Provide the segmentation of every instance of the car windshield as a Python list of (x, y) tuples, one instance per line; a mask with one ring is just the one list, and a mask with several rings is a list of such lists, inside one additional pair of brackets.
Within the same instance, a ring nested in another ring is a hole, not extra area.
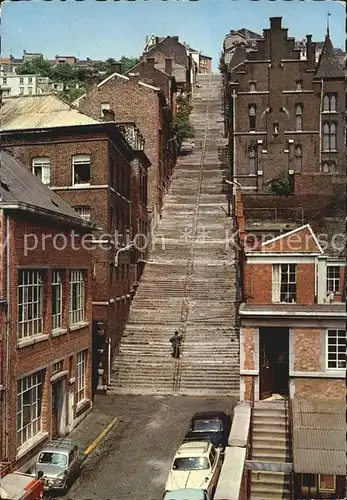
[(205, 431), (217, 432), (222, 430), (222, 426), (220, 421), (218, 420), (195, 420), (193, 423), (193, 428), (192, 430), (196, 432), (207, 432)]
[(207, 457), (184, 457), (180, 458), (176, 458), (173, 465), (173, 469), (176, 470), (196, 470), (209, 469), (210, 467), (209, 462)]
[(48, 452), (42, 452), (39, 456), (38, 463), (42, 464), (53, 465), (62, 467), (66, 467), (67, 465), (67, 455), (63, 454), (64, 453)]

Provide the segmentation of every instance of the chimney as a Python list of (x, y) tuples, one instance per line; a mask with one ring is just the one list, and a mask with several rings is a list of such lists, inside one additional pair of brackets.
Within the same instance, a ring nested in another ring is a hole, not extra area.
[(307, 35), (306, 38), (306, 56), (308, 63), (308, 69), (313, 69), (315, 66), (315, 45), (312, 41), (312, 35)]
[(177, 43), (179, 43), (179, 36), (173, 36), (171, 37), (172, 41), (173, 41)]
[(282, 28), (281, 21), (282, 23), (282, 17), (271, 17), (270, 20), (270, 29), (273, 30), (277, 30)]
[(155, 39), (155, 45), (159, 44), (160, 42), (160, 38), (156, 36)]
[(88, 94), (93, 88), (95, 88), (99, 81), (98, 77), (95, 75), (86, 75), (85, 82), (86, 93)]
[(150, 68), (154, 68), (155, 60), (154, 58), (147, 58), (146, 61), (147, 66)]
[(165, 61), (165, 73), (167, 73), (169, 75), (173, 74), (172, 73), (172, 59), (170, 58), (166, 58)]
[(113, 73), (117, 73), (121, 74), (122, 64), (119, 62), (115, 62), (110, 65), (111, 72)]
[(115, 115), (113, 110), (109, 109), (104, 109), (103, 112), (103, 121), (106, 122), (114, 122), (115, 118)]

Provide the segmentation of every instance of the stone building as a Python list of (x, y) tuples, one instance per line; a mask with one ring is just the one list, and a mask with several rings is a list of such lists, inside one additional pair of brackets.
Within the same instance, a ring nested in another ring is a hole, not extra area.
[(233, 53), (226, 71), (226, 97), (227, 115), (226, 128), (229, 135), (231, 160), (231, 174), (244, 188), (253, 192), (264, 192), (275, 178), (290, 176), (295, 173), (322, 173), (330, 177), (345, 170), (344, 152), (345, 142), (344, 136), (346, 103), (345, 98), (346, 86), (343, 66), (332, 45), (328, 32), (317, 63), (315, 57), (315, 45), (308, 34), (306, 44), (306, 58), (302, 60), (300, 48), (296, 48), (294, 38), (288, 37), (288, 30), (282, 27), (281, 18), (270, 18), (270, 29), (265, 29), (261, 39), (251, 40), (251, 44), (238, 46)]
[(92, 404), (92, 255), (83, 245), (83, 241), (92, 232), (93, 224), (84, 220), (64, 201), (7, 152), (2, 151), (0, 155), (1, 167), (0, 201), (1, 241), (2, 251), (0, 260), (1, 276), (0, 309), (1, 341), (0, 461), (3, 468), (15, 463), (20, 466), (34, 456), (44, 441), (49, 438), (68, 434), (86, 415)]
[[(142, 252), (137, 252), (132, 246), (138, 232), (143, 233), (142, 239), (148, 240), (147, 190), (147, 173), (150, 163), (144, 151), (145, 142), (137, 126), (133, 123), (126, 124), (123, 131), (107, 114), (107, 108), (104, 118), (108, 122), (100, 122), (73, 109), (54, 96), (42, 96), (5, 99), (0, 111), (2, 145), (71, 206), (81, 217), (94, 223), (97, 228), (89, 248), (93, 255), (92, 304), (93, 308), (94, 370), (94, 392), (97, 385), (105, 387), (105, 379), (96, 380), (99, 363), (104, 363), (107, 358), (106, 343), (111, 356), (117, 347), (142, 268), (147, 248), (141, 244)], [(107, 374), (104, 364), (102, 370)]]

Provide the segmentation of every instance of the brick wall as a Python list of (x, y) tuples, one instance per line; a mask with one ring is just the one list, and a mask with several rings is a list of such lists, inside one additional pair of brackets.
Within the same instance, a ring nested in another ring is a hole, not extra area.
[(303, 328), (296, 328), (294, 338), (294, 371), (321, 371), (320, 361), (321, 349), (321, 339), (320, 330), (309, 328), (305, 329)]
[[(74, 250), (69, 241), (69, 230), (54, 223), (41, 221), (36, 216), (35, 221), (29, 217), (21, 218), (12, 216), (10, 220), (10, 292), (11, 302), (9, 311), (10, 325), (9, 378), (7, 386), (8, 430), (8, 455), (2, 448), (2, 458), (12, 461), (16, 456), (16, 422), (17, 400), (17, 380), (43, 369), (45, 374), (43, 383), (41, 412), (42, 422), (41, 430), (52, 436), (52, 385), (50, 381), (52, 374), (52, 364), (62, 360), (62, 371), (67, 370), (68, 375), (63, 377), (66, 390), (65, 397), (67, 398), (68, 377), (76, 377), (76, 358), (78, 351), (87, 350), (87, 363), (85, 381), (85, 391), (86, 405), (80, 408), (81, 413), (90, 406), (91, 392), (92, 307), (91, 256), (89, 252), (82, 249)], [(44, 304), (43, 313), (43, 335), (34, 342), (17, 344), (18, 314), (18, 280), (21, 267), (25, 269), (39, 269), (42, 275)], [(85, 282), (85, 324), (76, 330), (71, 329), (69, 325), (69, 273), (71, 269), (82, 269)], [(53, 269), (61, 269), (63, 284), (62, 300), (63, 304), (62, 329), (52, 334), (52, 290), (51, 286)], [(24, 249), (24, 234), (35, 234), (41, 242), (43, 235), (52, 235), (45, 240), (46, 249), (44, 251), (41, 245), (25, 254)], [(66, 237), (67, 245), (64, 250), (58, 250), (54, 247), (53, 239), (59, 233)], [(76, 402), (73, 411), (74, 419), (78, 416)], [(6, 267), (3, 261), (3, 277), (6, 281)], [(80, 242), (80, 237), (75, 239), (76, 247)], [(77, 387), (75, 383), (74, 387), (75, 399)]]
[(302, 398), (313, 399), (317, 399), (317, 395), (324, 395), (324, 399), (339, 399), (344, 398), (346, 393), (345, 380), (327, 379), (295, 378), (295, 397)]
[(252, 328), (244, 328), (244, 368), (246, 370), (250, 370), (255, 369), (254, 362), (254, 354), (256, 346), (255, 344), (254, 335), (255, 330)]

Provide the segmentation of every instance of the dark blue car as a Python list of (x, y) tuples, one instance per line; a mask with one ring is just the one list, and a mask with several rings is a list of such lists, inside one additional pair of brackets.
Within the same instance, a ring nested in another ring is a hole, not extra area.
[(231, 425), (231, 416), (221, 411), (211, 411), (209, 412), (200, 412), (195, 414), (191, 420), (189, 428), (184, 438), (184, 441), (208, 440), (215, 446), (224, 448), (228, 445), (228, 441)]

